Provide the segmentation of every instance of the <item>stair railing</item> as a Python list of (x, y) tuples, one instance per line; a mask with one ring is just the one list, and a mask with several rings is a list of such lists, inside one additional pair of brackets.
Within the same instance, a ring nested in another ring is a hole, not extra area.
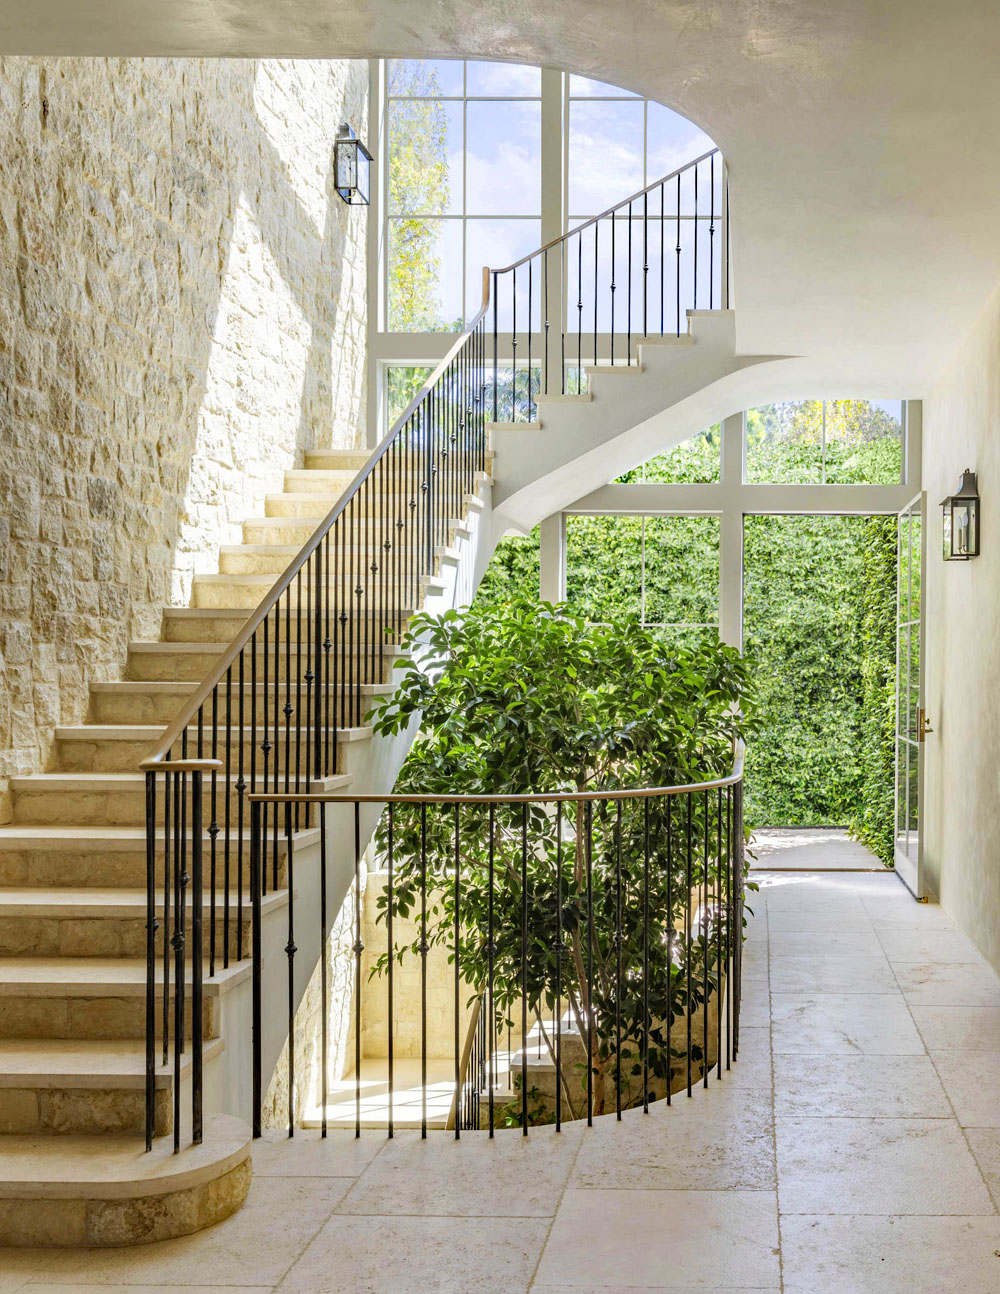
[(532, 422), (539, 396), (583, 394), (587, 388), (587, 367), (632, 365), (637, 362), (637, 345), (652, 338), (679, 338), (687, 332), (687, 310), (731, 308), (730, 229), (727, 171), (720, 151), (714, 148), (505, 268), (492, 270), (492, 388), (488, 395), (493, 422)]
[[(249, 797), (256, 792), (308, 793), (338, 774), (341, 730), (362, 724), (368, 707), (366, 690), (384, 681), (392, 646), (398, 644), (443, 548), (448, 546), (487, 460), (486, 376), (490, 282), (484, 270), (484, 305), (257, 608), (240, 624), (214, 667), (145, 761), (147, 902), (146, 1149), (158, 1128), (156, 1058), (171, 1069), (174, 1149), (180, 1149), (182, 1075), (190, 1031), (192, 1141), (202, 1141), (202, 989), (204, 977), (252, 954), (244, 863), (249, 845)], [(292, 850), (275, 816), (272, 835), (261, 844), (261, 895), (291, 882)], [(293, 812), (295, 830), (314, 824), (306, 803)], [(185, 1021), (187, 989), (191, 990), (191, 1020)]]
[[(296, 806), (348, 807), (358, 823), (364, 808), (381, 814), (375, 849), (386, 876), (378, 945), (367, 928), (369, 977), (362, 972), (366, 937), (360, 902), (353, 909), (353, 1100), (343, 1126), (382, 1128), (391, 1138), (401, 1115), (415, 1121), (417, 1100), (411, 1083), (397, 1112), (396, 1044), (418, 1038), (420, 1128), (426, 1138), (443, 1081), (429, 1072), (451, 1053), (450, 1109), (438, 1120), (459, 1138), (463, 1130), (517, 1126), (524, 1136), (535, 1122), (555, 1123), (641, 1108), (721, 1078), (738, 1056), (744, 901), (743, 742), (739, 742), (727, 774), (692, 784), (620, 790), (511, 795), (383, 794), (258, 792), (251, 796), (251, 864), (255, 941), (260, 941), (260, 862), (269, 824)], [(261, 1136), (264, 1096), (262, 977), (253, 976), (253, 1131)], [(363, 1074), (363, 1036), (375, 1041), (387, 1099), (378, 1115), (364, 1095), (372, 1075)], [(399, 1029), (397, 975), (418, 967), (420, 1014)], [(352, 842), (342, 839), (320, 867), (352, 865), (359, 895), (365, 844), (357, 828)], [(442, 1030), (440, 983), (430, 1012), (429, 953), (448, 959), (451, 1005)], [(320, 1061), (320, 1127), (326, 1136), (330, 1106), (328, 1041), (324, 1031)], [(287, 1131), (295, 1128), (294, 1053), (287, 1048)], [(535, 1058), (549, 1062), (551, 1091), (534, 1089)], [(369, 1021), (362, 989), (386, 996)], [(287, 1019), (278, 1031), (294, 1039), (294, 1005), (289, 992)], [(393, 921), (406, 915), (412, 927), (402, 939)], [(329, 955), (324, 937), (321, 979), (327, 982)], [(290, 945), (295, 922), (293, 894), (287, 915)]]
[[(486, 463), (488, 422), (532, 420), (540, 395), (583, 393), (587, 365), (633, 365), (642, 339), (683, 335), (686, 310), (730, 307), (728, 194), (723, 159), (714, 149), (504, 269), (483, 271), (483, 305), (354, 480), (249, 617), (230, 614), (232, 640), (141, 767), (146, 779), (147, 963), (146, 1010), (146, 1145), (168, 1120), (157, 1108), (157, 1056), (170, 1073), (175, 1151), (180, 1148), (182, 1075), (190, 1046), (192, 1140), (202, 1141), (203, 981), (235, 962), (254, 955), (244, 861), (249, 851), (249, 797), (261, 793), (307, 796), (338, 773), (341, 731), (364, 722), (373, 686), (384, 682), (393, 647), (399, 643)], [(273, 815), (270, 838), (261, 842), (261, 898), (291, 881), (292, 849)], [(316, 800), (295, 801), (293, 829), (315, 827)]]

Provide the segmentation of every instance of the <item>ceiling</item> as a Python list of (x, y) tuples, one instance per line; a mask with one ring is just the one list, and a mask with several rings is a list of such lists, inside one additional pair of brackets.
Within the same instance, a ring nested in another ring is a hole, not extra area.
[(274, 0), (0, 0), (0, 48), (7, 54), (273, 56), (464, 55), (551, 64), (615, 83), (658, 99), (702, 125), (729, 159), (738, 345), (742, 353), (803, 356), (799, 380), (838, 395), (922, 396), (955, 349), (1000, 278), (1000, 6), (983, 0), (626, 0)]

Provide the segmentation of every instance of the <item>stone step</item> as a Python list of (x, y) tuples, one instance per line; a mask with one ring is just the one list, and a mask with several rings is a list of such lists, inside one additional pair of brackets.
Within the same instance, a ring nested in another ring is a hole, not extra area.
[[(146, 953), (146, 893), (140, 890), (55, 887), (51, 888), (0, 889), (0, 957), (143, 958)], [(249, 948), (251, 913), (247, 895), (242, 914), (231, 900), (229, 910), (231, 949), (236, 946), (236, 925), (243, 923), (243, 951)], [(226, 903), (222, 893), (217, 893), (215, 903), (216, 954), (221, 956), (225, 932)], [(270, 891), (262, 900), (262, 913), (267, 916), (287, 905), (287, 890)], [(207, 958), (211, 951), (210, 899), (206, 892), (203, 916), (203, 951)], [(155, 939), (158, 958), (162, 953), (164, 904), (157, 898), (157, 917), (161, 924)], [(191, 899), (189, 886), (186, 923), (190, 932)], [(171, 904), (171, 933), (174, 925), (173, 908)]]
[[(269, 516), (250, 518), (243, 522), (243, 538), (246, 545), (269, 544), (292, 544), (298, 550), (312, 538), (326, 514), (319, 518), (273, 517)], [(464, 521), (452, 519), (449, 525), (447, 544), (452, 546), (457, 540), (468, 538), (470, 532)], [(383, 525), (399, 538), (399, 529), (395, 524), (397, 517), (386, 517)], [(337, 541), (342, 549), (351, 547), (343, 534)], [(399, 541), (406, 548), (407, 538), (405, 531)], [(330, 549), (332, 555), (336, 541), (331, 536)], [(402, 519), (406, 521), (409, 515), (409, 510)]]
[[(92, 722), (103, 725), (168, 724), (174, 720), (187, 699), (195, 694), (199, 681), (126, 681), (92, 684), (90, 696)], [(330, 700), (331, 718), (344, 727), (364, 727), (364, 721), (376, 697), (393, 694), (394, 685), (390, 683), (353, 683), (349, 672)], [(246, 724), (255, 712), (259, 727), (264, 723), (266, 698), (268, 723), (273, 723), (275, 685), (258, 682), (254, 693), (255, 703), (251, 709), (250, 669), (245, 667), (243, 714)], [(238, 714), (238, 682), (233, 682), (232, 714)], [(277, 687), (279, 708), (284, 705), (286, 691), (283, 681)], [(294, 679), (290, 694), (291, 704), (297, 703)]]
[[(56, 762), (60, 772), (135, 772), (166, 732), (166, 724), (84, 724), (56, 728)], [(344, 745), (370, 739), (373, 730), (368, 727), (341, 728), (329, 737), (332, 746), (334, 738), (342, 761)], [(238, 767), (239, 751), (238, 704), (233, 700), (229, 712), (237, 718), (229, 739), (231, 769)], [(225, 704), (224, 699), (219, 708), (219, 726), (215, 739), (217, 757), (226, 761)], [(298, 747), (300, 766), (304, 767), (306, 745), (313, 740), (311, 726), (302, 728)], [(206, 754), (211, 754), (213, 746), (209, 708), (203, 734), (203, 748)], [(244, 730), (243, 743), (244, 766), (248, 768), (252, 745), (249, 734)], [(188, 730), (189, 750), (197, 752), (197, 729), (195, 725)], [(320, 741), (326, 742), (325, 730), (320, 729)]]
[[(258, 544), (227, 545), (220, 548), (219, 567), (221, 574), (271, 574), (275, 582), (296, 557), (301, 548), (301, 544)], [(349, 546), (339, 549), (338, 564), (346, 559), (348, 563), (361, 559), (366, 568), (374, 556), (382, 566), (388, 564), (393, 571), (406, 570), (411, 549), (393, 543), (388, 552), (384, 547), (382, 538), (377, 538), (373, 543)], [(435, 554), (435, 575), (444, 567), (456, 565), (460, 558), (452, 549), (438, 548)], [(331, 551), (330, 558), (332, 570), (335, 554)]]
[[(0, 885), (17, 888), (66, 886), (73, 888), (144, 888), (146, 880), (146, 840), (144, 827), (86, 827), (45, 825), (41, 826), (0, 826)], [(310, 828), (298, 831), (293, 838), (295, 848), (309, 847), (319, 840), (318, 829)], [(249, 834), (243, 831), (242, 874), (244, 893), (249, 893)], [(238, 884), (237, 858), (239, 843), (238, 836), (230, 841), (230, 880), (234, 890)], [(225, 862), (224, 845), (220, 835), (216, 849), (218, 885), (223, 885)], [(285, 881), (284, 860), (286, 845), (283, 836), (279, 838), (279, 886)], [(211, 839), (206, 829), (203, 833), (203, 856), (211, 866)], [(156, 833), (157, 869), (161, 869), (164, 845), (162, 833)]]
[[(126, 665), (126, 681), (200, 681), (216, 668), (220, 659), (228, 650), (228, 643), (130, 642)], [(279, 673), (283, 677), (288, 653), (292, 658), (289, 664), (293, 677), (304, 677), (312, 661), (314, 644), (310, 638), (294, 639), (289, 643), (282, 638), (276, 649), (269, 641), (268, 654), (271, 670), (276, 654), (279, 664)], [(389, 644), (379, 642), (374, 650), (358, 643), (349, 655), (355, 675), (363, 660), (368, 673), (377, 652), (383, 663), (383, 681), (389, 681), (395, 663), (408, 654)], [(329, 661), (331, 672), (335, 661), (345, 660), (343, 647), (331, 623), (332, 642), (330, 652), (321, 651), (321, 657)], [(264, 649), (262, 636), (255, 646), (259, 676), (263, 667)], [(249, 643), (244, 650), (244, 683), (248, 681), (251, 650)], [(238, 664), (234, 671), (233, 688), (238, 687)], [(224, 704), (224, 682), (219, 705)]]
[[(82, 1040), (145, 1039), (146, 966), (143, 959), (68, 957), (0, 958), (0, 1038)], [(220, 995), (250, 976), (249, 960), (223, 968), (217, 964), (215, 976), (204, 981), (203, 1028), (205, 1039), (218, 1037), (220, 1018), (218, 1007)], [(156, 966), (156, 997), (162, 1005), (163, 968), (161, 959)], [(156, 1022), (158, 1029), (162, 1019), (158, 1010)], [(190, 1017), (187, 1021), (187, 1037), (191, 1029)]]
[[(73, 1040), (29, 1038), (0, 1038), (0, 1128), (7, 1134), (44, 1135), (143, 1134), (145, 1124), (145, 1040)], [(161, 1065), (157, 1068), (154, 1135), (165, 1136), (173, 1129), (172, 1069)], [(224, 1045), (221, 1039), (206, 1040), (203, 1052), (206, 1061), (222, 1053)], [(182, 1055), (181, 1068), (184, 1077), (191, 1069), (190, 1049)], [(7, 1152), (6, 1137), (0, 1136), (0, 1158)], [(3, 1198), (0, 1192), (0, 1218), (3, 1212)]]
[(136, 1244), (185, 1235), (223, 1220), (241, 1206), (250, 1183), (251, 1129), (233, 1116), (217, 1115), (206, 1120), (203, 1142), (195, 1147), (182, 1138), (183, 1150), (174, 1155), (172, 1138), (158, 1137), (147, 1154), (142, 1139), (133, 1135), (82, 1135), (41, 1138), (33, 1134), (0, 1136), (0, 1246), (96, 1247)]
[[(200, 642), (230, 644), (248, 620), (248, 609), (244, 607), (228, 608), (189, 608), (169, 608), (164, 614), (161, 636), (163, 641), (191, 643)], [(379, 616), (379, 621), (392, 629), (392, 633), (401, 638), (409, 619), (414, 612), (415, 608), (383, 608)], [(370, 631), (371, 615), (356, 617), (351, 614), (341, 635), (346, 639), (352, 622), (356, 621)], [(298, 641), (297, 622), (293, 616), (291, 626), (291, 641)], [(367, 632), (363, 639), (355, 627), (354, 642), (368, 641)], [(283, 621), (280, 642), (286, 641)], [(262, 650), (263, 632), (261, 628), (259, 646)], [(386, 636), (386, 645), (391, 645), (394, 639)], [(303, 635), (307, 627), (303, 623)], [(268, 634), (273, 639), (273, 631)]]
[(371, 451), (367, 449), (355, 450), (344, 450), (314, 449), (305, 451), (305, 466), (310, 469), (327, 470), (350, 470), (356, 474), (366, 465), (371, 455)]
[[(145, 822), (145, 778), (139, 771), (132, 773), (45, 773), (12, 778), (10, 784), (14, 807), (14, 822), (19, 824), (99, 826), (108, 825), (118, 826), (141, 825)], [(352, 783), (349, 775), (338, 774), (313, 781), (313, 790), (342, 791)], [(231, 813), (238, 811), (239, 795), (236, 788), (237, 774), (229, 777)], [(224, 812), (223, 791), (218, 787), (219, 813)]]
[[(381, 614), (384, 601), (393, 606), (399, 604), (420, 605), (426, 596), (443, 593), (446, 586), (439, 580), (422, 578), (381, 579), (378, 574), (364, 570), (344, 573), (339, 579), (327, 581), (325, 594), (334, 609), (345, 603), (348, 608), (360, 608), (362, 615), (377, 608)], [(192, 605), (200, 608), (217, 607), (246, 607), (249, 611), (259, 606), (276, 582), (271, 574), (228, 574), (195, 574), (192, 591)], [(299, 592), (293, 591), (290, 620), (296, 623), (300, 610), (304, 626), (308, 624), (309, 610), (308, 589), (302, 588), (300, 608)], [(364, 590), (360, 598), (356, 592), (358, 586)], [(285, 632), (284, 620), (280, 631)]]

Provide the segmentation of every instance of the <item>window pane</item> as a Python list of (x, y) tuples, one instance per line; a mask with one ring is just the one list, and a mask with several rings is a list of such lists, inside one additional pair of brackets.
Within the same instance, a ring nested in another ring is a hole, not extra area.
[(902, 403), (897, 401), (837, 400), (826, 402), (826, 482), (834, 483), (898, 484), (902, 478)]
[(643, 102), (578, 102), (570, 103), (569, 138), (569, 213), (571, 218), (595, 215), (643, 187)]
[(462, 151), (463, 145), (462, 104), (437, 100), (399, 100), (389, 104), (389, 214), (394, 215), (438, 215), (460, 213), (462, 201)]
[(604, 82), (572, 74), (569, 79), (569, 92), (571, 97), (599, 97), (638, 98), (639, 96), (629, 91)]
[(539, 103), (514, 103), (470, 102), (467, 108), (466, 211), (473, 215), (539, 215), (541, 203), (541, 108)]
[[(650, 182), (679, 168), (712, 148), (713, 144), (710, 138), (693, 123), (661, 104), (649, 100), (647, 107), (647, 177)], [(721, 163), (715, 168), (718, 173), (717, 182), (721, 186)], [(699, 189), (699, 206), (702, 195)]]
[(707, 483), (720, 481), (721, 455), (721, 427), (716, 423), (713, 427), (650, 459), (645, 463), (616, 479), (618, 483)]
[(650, 624), (718, 626), (719, 554), (720, 521), (715, 517), (670, 517), (647, 517), (645, 533), (645, 621)]
[(474, 600), (477, 606), (500, 605), (518, 597), (537, 599), (539, 595), (540, 566), (539, 561), (539, 530), (537, 526), (530, 535), (522, 536), (512, 535), (501, 539), (487, 568)]
[(627, 614), (638, 618), (641, 614), (642, 517), (605, 516), (591, 517), (567, 517), (567, 599), (573, 611), (597, 622), (605, 622), (613, 616)]
[(463, 92), (463, 60), (406, 60), (390, 59), (388, 63), (388, 92), (390, 96), (461, 96)]
[(822, 483), (822, 400), (779, 403), (748, 410), (746, 420), (746, 481), (750, 483)]
[(421, 220), (393, 218), (388, 221), (388, 326), (390, 331), (461, 331), (463, 316), (462, 291), (462, 221), (452, 219)]
[(467, 80), (466, 93), (471, 96), (482, 95), (497, 97), (535, 97), (541, 94), (541, 71), (539, 67), (513, 63), (478, 61), (468, 61), (467, 66)]
[[(469, 219), (466, 224), (467, 308), (470, 319), (479, 309), (482, 299), (482, 267), (494, 269), (505, 268), (539, 247), (541, 235), (539, 220), (529, 219)], [(532, 327), (536, 332), (540, 326), (540, 305), (543, 289), (538, 265), (533, 262), (530, 283), (527, 265), (517, 271), (516, 286), (513, 273), (499, 275), (497, 293), (499, 303), (497, 325), (500, 332), (512, 331), (515, 325), (520, 335), (528, 328), (530, 286)]]
[(432, 373), (432, 368), (428, 366), (391, 366), (387, 371), (386, 404), (387, 430), (392, 427)]

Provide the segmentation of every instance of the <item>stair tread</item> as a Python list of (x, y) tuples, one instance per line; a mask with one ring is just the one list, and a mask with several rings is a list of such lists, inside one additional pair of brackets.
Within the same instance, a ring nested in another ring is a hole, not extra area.
[[(0, 957), (0, 996), (58, 996), (73, 995), (71, 990), (79, 990), (76, 995), (125, 997), (145, 995), (146, 965), (144, 959), (132, 958), (61, 957)], [(228, 968), (217, 967), (215, 976), (205, 979), (203, 987), (206, 996), (217, 996), (248, 977), (251, 971), (251, 962), (232, 962)], [(157, 959), (156, 982), (162, 984), (162, 961)]]
[(216, 1115), (206, 1120), (204, 1139), (200, 1145), (187, 1144), (175, 1156), (172, 1137), (154, 1138), (152, 1150), (146, 1153), (142, 1137), (104, 1133), (52, 1136), (24, 1134), (0, 1136), (0, 1196), (10, 1198), (124, 1198), (158, 1195), (185, 1189), (221, 1176), (247, 1158), (252, 1130), (241, 1120), (229, 1115)]
[[(39, 825), (14, 823), (0, 827), (0, 849), (23, 849), (38, 850), (48, 847), (54, 851), (73, 846), (80, 852), (95, 848), (110, 852), (145, 849), (146, 835), (144, 826), (86, 825)], [(318, 841), (318, 828), (310, 828), (293, 834), (293, 840), (297, 847)], [(202, 834), (207, 842), (210, 838), (207, 830)], [(284, 843), (279, 840), (279, 848)]]
[[(30, 1081), (35, 1086), (63, 1087), (70, 1080), (88, 1079), (91, 1085), (98, 1080), (110, 1087), (140, 1087), (144, 1084), (145, 1066), (145, 1040), (140, 1038), (99, 1040), (0, 1039), (0, 1087), (15, 1087)], [(204, 1058), (210, 1059), (224, 1051), (224, 1040), (204, 1039)], [(167, 1086), (171, 1078), (172, 1066), (157, 1065), (157, 1086)], [(182, 1070), (190, 1068), (191, 1058), (189, 1046), (182, 1055)], [(4, 1158), (8, 1138), (0, 1135), (0, 1164)]]
[[(141, 888), (65, 887), (0, 887), (0, 915), (6, 917), (35, 915), (45, 918), (71, 919), (75, 917), (88, 918), (105, 913), (112, 919), (120, 919), (125, 915), (146, 918), (146, 890)], [(269, 892), (261, 901), (263, 909), (287, 905), (288, 892), (280, 888)], [(226, 905), (223, 893), (217, 892), (214, 905), (219, 912), (224, 911)], [(203, 907), (211, 907), (211, 897), (206, 886)], [(249, 895), (244, 898), (244, 914), (250, 916)], [(162, 893), (157, 891), (157, 910), (162, 906)], [(230, 898), (230, 911), (235, 910), (235, 901)], [(188, 891), (188, 905), (192, 902), (190, 885)]]
[[(53, 772), (29, 774), (9, 779), (9, 787), (15, 791), (53, 791), (64, 789), (72, 791), (117, 790), (142, 789), (145, 785), (145, 774), (137, 770), (136, 772)], [(326, 778), (315, 778), (311, 780), (311, 788), (333, 791), (350, 784), (351, 774), (337, 774)], [(238, 771), (232, 770), (229, 780), (235, 784), (239, 777)], [(224, 780), (225, 774), (220, 773), (219, 778)]]
[[(122, 680), (91, 684), (91, 692), (109, 693), (117, 691), (136, 694), (147, 694), (155, 691), (169, 694), (184, 695), (201, 687), (203, 681), (198, 679), (192, 680)], [(359, 685), (362, 691), (378, 694), (393, 690), (392, 683), (366, 683)], [(244, 693), (248, 694), (251, 690), (251, 683), (245, 680)], [(262, 693), (265, 685), (259, 682), (257, 686), (257, 692)], [(291, 685), (293, 692), (296, 687), (296, 681), (293, 677)], [(284, 688), (284, 679), (279, 681), (279, 688)], [(238, 692), (238, 684), (234, 684), (234, 692)], [(269, 691), (274, 684), (268, 684)], [(224, 679), (219, 685), (224, 687)]]
[[(58, 727), (55, 733), (57, 740), (154, 741), (166, 731), (168, 725), (86, 723)], [(338, 741), (349, 742), (364, 740), (372, 736), (373, 728), (366, 726), (330, 729), (337, 732)]]

